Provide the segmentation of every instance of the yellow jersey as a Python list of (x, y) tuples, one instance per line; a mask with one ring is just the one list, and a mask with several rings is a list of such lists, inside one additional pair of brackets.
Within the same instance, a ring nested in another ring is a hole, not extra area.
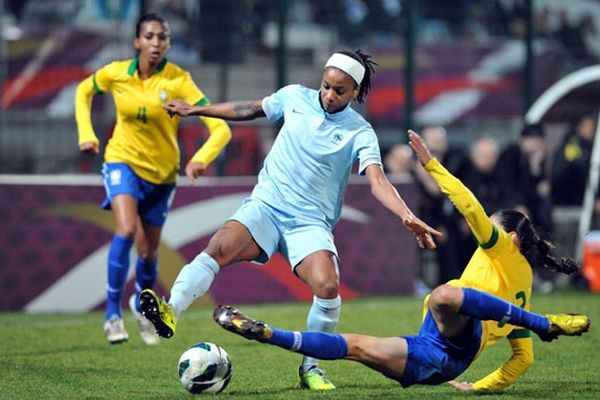
[[(109, 63), (78, 84), (75, 101), (75, 112), (79, 138), (79, 144), (86, 142), (99, 142), (91, 123), (91, 103), (94, 95), (109, 91), (113, 96), (116, 108), (116, 124), (112, 135), (106, 147), (104, 157), (105, 162), (126, 162), (135, 172), (141, 178), (155, 184), (173, 183), (178, 175), (180, 154), (177, 138), (177, 132), (180, 116), (170, 117), (162, 107), (165, 102), (174, 99), (182, 99), (191, 104), (200, 105), (210, 104), (209, 100), (196, 85), (188, 72), (164, 59), (157, 67), (152, 76), (144, 80), (140, 79), (138, 72), (138, 58)], [(231, 132), (227, 124), (221, 119), (200, 117), (209, 129), (210, 137), (191, 159), (207, 165), (215, 159), (231, 138)]]
[[(451, 280), (446, 284), (458, 287), (468, 287), (487, 292), (523, 308), (529, 311), (533, 281), (533, 273), (532, 268), (512, 240), (509, 234), (495, 225), (486, 214), (484, 208), (468, 188), (448, 171), (434, 158), (425, 165), (425, 169), (429, 172), (440, 188), (466, 220), (478, 246), (459, 279)], [(489, 345), (505, 337), (509, 338), (513, 351), (513, 356), (501, 367), (486, 377), (474, 383), (474, 389), (500, 390), (513, 382), (533, 363), (533, 352), (531, 334), (529, 330), (496, 321), (482, 321), (482, 337), (478, 355)], [(428, 297), (425, 303), (426, 310), (428, 305)]]

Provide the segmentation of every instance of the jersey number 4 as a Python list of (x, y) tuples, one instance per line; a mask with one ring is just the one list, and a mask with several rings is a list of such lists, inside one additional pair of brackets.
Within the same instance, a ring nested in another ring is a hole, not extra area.
[(143, 122), (144, 124), (147, 123), (147, 114), (146, 107), (144, 106), (142, 106), (138, 108), (138, 113), (137, 111), (136, 119), (137, 119)]

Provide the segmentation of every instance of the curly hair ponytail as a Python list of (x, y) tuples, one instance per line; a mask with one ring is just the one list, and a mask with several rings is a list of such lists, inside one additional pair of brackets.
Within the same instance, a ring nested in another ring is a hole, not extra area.
[(356, 99), (359, 103), (363, 103), (366, 96), (370, 89), (371, 83), (371, 78), (375, 71), (374, 67), (378, 65), (377, 63), (373, 61), (371, 56), (367, 54), (361, 52), (360, 48), (354, 52), (350, 51), (340, 51), (337, 53), (343, 54), (352, 58), (356, 60), (362, 64), (365, 69), (365, 73), (362, 81), (360, 85), (359, 93)]
[(541, 266), (566, 274), (571, 274), (578, 270), (578, 266), (573, 259), (564, 257), (556, 258), (549, 253), (556, 247), (548, 241), (541, 239), (527, 216), (520, 212), (515, 210), (501, 210), (495, 213), (501, 225), (508, 232), (516, 232), (519, 238), (520, 244), (519, 249), (533, 268), (537, 268)]

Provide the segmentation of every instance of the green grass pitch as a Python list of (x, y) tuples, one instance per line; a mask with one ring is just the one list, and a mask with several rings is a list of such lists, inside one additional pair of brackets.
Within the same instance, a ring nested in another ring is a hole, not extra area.
[[(431, 387), (418, 385), (404, 390), (395, 382), (356, 363), (348, 361), (329, 361), (320, 363), (339, 389), (328, 393), (313, 393), (299, 388), (297, 374), (300, 356), (274, 347), (248, 341), (222, 330), (213, 322), (209, 308), (192, 308), (185, 313), (173, 338), (153, 347), (145, 346), (139, 337), (136, 324), (128, 311), (125, 318), (130, 337), (128, 344), (110, 346), (105, 340), (102, 331), (103, 314), (98, 312), (86, 314), (44, 314), (0, 313), (0, 399), (193, 399), (180, 385), (176, 373), (178, 357), (187, 347), (198, 341), (207, 341), (219, 344), (227, 350), (233, 362), (233, 378), (227, 389), (217, 396), (226, 399), (432, 399), (459, 399), (467, 397), (447, 385)], [(592, 319), (591, 331), (581, 337), (564, 337), (549, 344), (534, 338), (535, 364), (511, 387), (498, 395), (486, 395), (484, 399), (600, 399), (600, 328), (593, 324), (600, 321), (600, 295), (569, 291), (533, 296), (533, 310), (539, 312), (575, 311), (587, 313)], [(387, 336), (416, 333), (419, 324), (422, 300), (414, 297), (387, 297), (345, 301), (338, 331)], [(244, 306), (240, 308), (255, 318), (265, 319), (279, 328), (302, 329), (305, 325), (308, 303)], [(510, 347), (505, 339), (489, 348), (460, 379), (473, 381), (492, 371), (510, 356)]]

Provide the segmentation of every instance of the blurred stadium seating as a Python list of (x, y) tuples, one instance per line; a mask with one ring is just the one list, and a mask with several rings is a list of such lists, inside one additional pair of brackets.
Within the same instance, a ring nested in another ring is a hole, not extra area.
[[(0, 0), (0, 86), (0, 174), (90, 174), (98, 178), (102, 159), (79, 154), (73, 110), (74, 91), (78, 81), (112, 60), (132, 57), (134, 25), (140, 13), (152, 11), (163, 14), (171, 25), (172, 45), (167, 57), (188, 70), (213, 103), (230, 99), (255, 99), (271, 94), (282, 81), (318, 88), (323, 64), (332, 50), (361, 48), (379, 63), (366, 104), (354, 106), (365, 114), (379, 136), (382, 152), (404, 139), (407, 95), (414, 95), (413, 121), (416, 128), (431, 124), (445, 125), (450, 146), (466, 151), (476, 137), (491, 136), (502, 146), (516, 141), (526, 109), (525, 84), (527, 14), (522, 0), (453, 1), (451, 8), (442, 0), (255, 0), (240, 1), (197, 0)], [(598, 63), (600, 56), (600, 2), (581, 0), (533, 0), (532, 95), (534, 99), (561, 78), (578, 69)], [(208, 176), (233, 176), (256, 175), (279, 127), (264, 120), (232, 124), (235, 139), (208, 172)], [(549, 148), (553, 151), (567, 131), (569, 121), (590, 106), (598, 111), (598, 85), (583, 88), (550, 112), (545, 122)], [(415, 68), (414, 93), (405, 93), (406, 43), (408, 4), (416, 5)], [(92, 121), (104, 147), (115, 123), (111, 96), (95, 96)], [(185, 120), (181, 127), (180, 138), (182, 163), (192, 155), (206, 137), (205, 127), (196, 120)], [(554, 218), (568, 232), (563, 242), (572, 241), (578, 211), (563, 214), (559, 209)], [(282, 50), (278, 45), (280, 25), (287, 38)], [(7, 197), (10, 190), (0, 189)]]

